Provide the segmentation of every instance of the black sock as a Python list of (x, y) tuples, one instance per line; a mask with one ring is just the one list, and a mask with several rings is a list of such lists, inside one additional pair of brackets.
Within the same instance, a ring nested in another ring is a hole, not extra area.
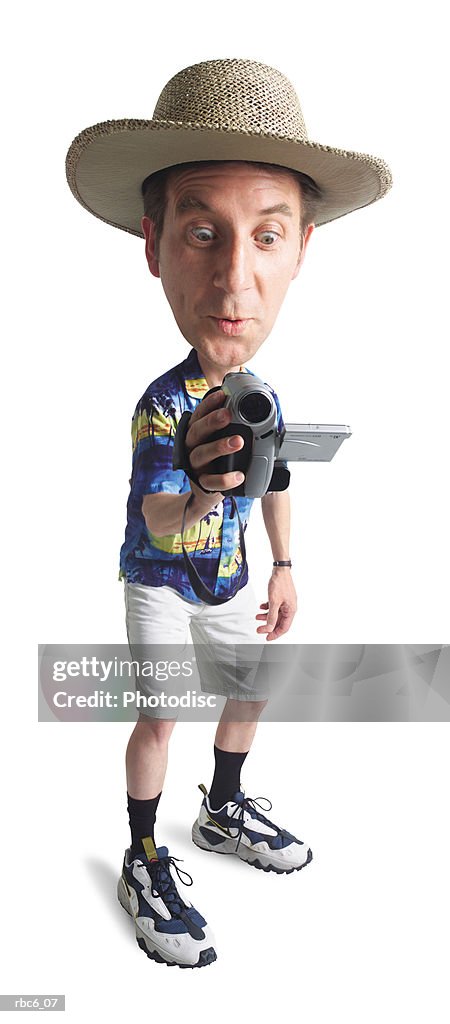
[(145, 800), (139, 800), (131, 797), (127, 791), (128, 810), (132, 841), (131, 842), (131, 850), (132, 856), (139, 854), (143, 854), (144, 850), (143, 846), (141, 842), (142, 838), (149, 836), (154, 840), (154, 831), (156, 811), (161, 796), (160, 792), (156, 797)]
[(215, 770), (211, 787), (209, 794), (209, 800), (211, 808), (218, 810), (226, 802), (231, 799), (240, 788), (240, 770), (248, 752), (231, 752), (222, 750), (214, 744)]

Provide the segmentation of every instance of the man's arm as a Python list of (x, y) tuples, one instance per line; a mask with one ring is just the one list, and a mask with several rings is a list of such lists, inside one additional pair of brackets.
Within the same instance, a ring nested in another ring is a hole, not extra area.
[[(290, 498), (288, 490), (270, 492), (262, 496), (261, 503), (263, 517), (266, 529), (270, 542), (274, 560), (284, 560), (289, 559), (290, 523)], [(279, 567), (289, 574), (291, 569), (285, 567)]]
[(195, 497), (186, 515), (185, 528), (188, 529), (200, 520), (219, 503), (222, 498), (222, 493), (208, 495), (203, 493), (192, 484), (192, 490), (179, 495), (164, 493), (148, 494), (144, 495), (142, 505), (142, 512), (148, 529), (155, 537), (172, 535), (180, 533), (184, 508), (190, 496), (193, 492)]
[[(290, 567), (273, 567), (268, 587), (268, 601), (259, 606), (268, 610), (256, 616), (257, 620), (264, 620), (265, 624), (257, 628), (257, 633), (266, 633), (269, 641), (277, 638), (288, 631), (297, 609), (297, 600)], [(290, 517), (290, 497), (288, 491), (269, 492), (261, 498), (262, 515), (270, 542), (274, 561), (289, 559)]]

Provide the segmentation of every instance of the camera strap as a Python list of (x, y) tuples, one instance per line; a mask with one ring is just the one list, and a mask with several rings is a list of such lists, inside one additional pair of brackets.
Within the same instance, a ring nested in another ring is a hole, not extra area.
[(219, 597), (210, 590), (202, 580), (200, 576), (188, 555), (184, 542), (185, 519), (188, 507), (192, 504), (195, 496), (191, 493), (184, 507), (181, 529), (181, 538), (183, 554), (186, 569), (189, 580), (194, 591), (202, 601), (211, 605), (219, 605), (225, 603), (233, 598), (238, 592), (240, 588), (240, 584), (247, 565), (244, 532), (237, 505), (234, 496), (230, 495), (231, 500), (233, 504), (233, 516), (236, 512), (239, 526), (239, 541), (242, 558), (241, 569), (239, 573), (237, 585), (233, 592), (226, 597)]

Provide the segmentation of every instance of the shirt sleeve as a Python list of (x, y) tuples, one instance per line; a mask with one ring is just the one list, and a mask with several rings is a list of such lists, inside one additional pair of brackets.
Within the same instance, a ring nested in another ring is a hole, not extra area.
[(131, 432), (132, 438), (132, 465), (131, 488), (134, 495), (139, 498), (151, 493), (171, 493), (176, 494), (187, 491), (189, 487), (188, 479), (183, 470), (173, 470), (172, 463), (174, 440), (177, 424), (173, 418), (162, 411), (152, 397), (148, 398), (143, 397), (138, 404), (133, 415)]

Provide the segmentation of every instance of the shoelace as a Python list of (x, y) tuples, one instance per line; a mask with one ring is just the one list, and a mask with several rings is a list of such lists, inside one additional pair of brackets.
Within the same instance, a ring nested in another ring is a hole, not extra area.
[[(180, 916), (183, 908), (179, 901), (181, 897), (177, 890), (175, 882), (170, 873), (170, 865), (173, 865), (182, 884), (189, 885), (193, 885), (193, 880), (189, 873), (179, 868), (175, 862), (183, 859), (170, 856), (151, 861), (147, 869), (149, 872), (151, 880), (151, 893), (154, 898), (160, 896), (165, 901), (172, 916)], [(184, 882), (180, 875), (185, 874), (190, 880), (189, 882)]]
[[(272, 802), (267, 798), (262, 797), (254, 798), (247, 798), (244, 793), (244, 798), (241, 804), (238, 804), (236, 810), (229, 816), (233, 818), (237, 816), (238, 820), (237, 826), (238, 832), (238, 839), (235, 850), (237, 850), (240, 844), (245, 821), (244, 820), (244, 810), (250, 811), (255, 810), (256, 819), (273, 828), (273, 824), (263, 815), (256, 810), (257, 806), (262, 807), (261, 800), (266, 802), (270, 805), (264, 809), (270, 811), (272, 808)], [(229, 836), (232, 838), (236, 838), (236, 836)]]

